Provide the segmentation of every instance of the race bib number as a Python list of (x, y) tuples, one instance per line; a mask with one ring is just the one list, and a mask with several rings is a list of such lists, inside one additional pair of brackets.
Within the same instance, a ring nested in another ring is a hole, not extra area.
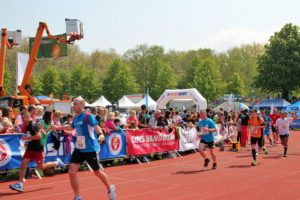
[(85, 136), (77, 136), (76, 147), (78, 149), (85, 149), (86, 147), (85, 140)]
[(208, 131), (203, 128), (200, 129), (201, 133), (200, 135), (202, 135), (209, 134), (209, 131)]
[(258, 128), (254, 126), (251, 126), (251, 133), (257, 134), (258, 132)]

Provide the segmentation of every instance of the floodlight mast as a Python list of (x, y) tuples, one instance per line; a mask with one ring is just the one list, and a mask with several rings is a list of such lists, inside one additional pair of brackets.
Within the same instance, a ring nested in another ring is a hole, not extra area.
[(6, 29), (2, 29), (1, 38), (1, 43), (0, 60), (0, 96), (6, 96), (5, 89), (3, 84), (4, 76), (5, 61), (6, 49), (7, 48), (9, 49), (13, 47), (13, 45), (17, 45), (18, 44), (10, 43), (8, 40), (7, 35), (7, 31)]
[(37, 61), (36, 56), (37, 56), (40, 45), (44, 30), (46, 30), (47, 36), (47, 37), (58, 41), (61, 43), (66, 43), (70, 44), (74, 42), (75, 40), (79, 40), (84, 37), (83, 36), (78, 34), (71, 35), (69, 39), (62, 38), (51, 34), (48, 27), (46, 23), (42, 22), (40, 22), (37, 31), (32, 48), (30, 54), (25, 73), (24, 74), (23, 80), (21, 85), (19, 86), (18, 87), (19, 92), (23, 95), (27, 96), (29, 100), (29, 104), (37, 104), (39, 103), (38, 99), (33, 96), (33, 92), (32, 92), (30, 83), (30, 79), (34, 66), (34, 65)]

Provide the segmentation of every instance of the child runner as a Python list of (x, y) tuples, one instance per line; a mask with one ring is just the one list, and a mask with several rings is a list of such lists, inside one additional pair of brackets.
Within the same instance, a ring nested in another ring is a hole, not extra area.
[(256, 166), (257, 165), (256, 158), (256, 149), (255, 149), (257, 142), (259, 147), (259, 148), (264, 150), (267, 155), (268, 153), (268, 152), (264, 146), (264, 149), (262, 148), (263, 146), (262, 142), (261, 137), (262, 132), (261, 129), (266, 127), (264, 123), (264, 122), (263, 118), (258, 117), (256, 112), (253, 109), (251, 112), (251, 115), (248, 121), (248, 130), (250, 130), (251, 140), (251, 144), (253, 160), (251, 164), (252, 166)]
[(277, 146), (278, 144), (277, 145), (278, 139), (278, 131), (276, 126), (275, 126), (277, 119), (278, 119), (282, 116), (281, 115), (277, 113), (277, 109), (275, 108), (274, 107), (273, 113), (268, 116), (272, 119), (272, 125), (271, 123), (272, 128), (273, 140), (273, 145)]
[(288, 112), (291, 114), (291, 117), (287, 117), (287, 112), (283, 111), (282, 113), (281, 111), (281, 118), (279, 119), (277, 119), (275, 126), (278, 127), (278, 130), (282, 145), (284, 146), (284, 157), (287, 157), (288, 142), (289, 134), (289, 127), (292, 122), (296, 119), (296, 117), (292, 112)]
[(267, 138), (270, 142), (270, 145), (273, 145), (273, 142), (271, 138), (270, 139), (271, 126), (272, 122), (273, 122), (271, 118), (269, 116), (265, 115), (265, 111), (262, 111), (261, 114), (263, 118), (265, 123), (267, 126), (264, 130), (263, 133), (263, 135), (267, 137)]
[(19, 183), (18, 183), (14, 185), (9, 185), (10, 189), (15, 190), (19, 192), (23, 192), (23, 187), (26, 168), (29, 162), (35, 160), (40, 170), (45, 170), (53, 167), (58, 166), (63, 170), (65, 169), (65, 166), (63, 162), (58, 158), (56, 162), (51, 162), (43, 163), (44, 159), (43, 153), (44, 149), (44, 147), (41, 141), (40, 126), (39, 124), (33, 121), (32, 121), (30, 112), (25, 111), (27, 112), (22, 113), (21, 116), (23, 123), (26, 127), (26, 133), (31, 136), (22, 136), (22, 140), (26, 140), (29, 141), (28, 146), (22, 160), (20, 168), (19, 177)]
[(204, 159), (205, 163), (204, 162), (204, 167), (207, 167), (210, 161), (206, 156), (205, 152), (203, 150), (206, 145), (207, 145), (210, 151), (211, 156), (213, 160), (213, 165), (212, 169), (217, 169), (216, 156), (213, 150), (214, 146), (214, 132), (218, 131), (217, 130), (216, 127), (212, 119), (207, 118), (207, 115), (206, 110), (200, 110), (200, 116), (201, 120), (199, 122), (199, 126), (201, 133), (201, 139), (199, 147), (199, 151), (201, 155)]

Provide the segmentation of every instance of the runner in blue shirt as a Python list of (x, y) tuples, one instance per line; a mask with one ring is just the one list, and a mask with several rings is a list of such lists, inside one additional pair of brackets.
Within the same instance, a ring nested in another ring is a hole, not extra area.
[(271, 126), (272, 122), (273, 122), (271, 118), (270, 117), (265, 115), (265, 111), (262, 111), (261, 114), (263, 118), (265, 123), (267, 126), (264, 130), (263, 133), (264, 137), (266, 134), (267, 139), (269, 140), (271, 145), (273, 145), (273, 142), (271, 138), (270, 139)]
[(216, 156), (213, 150), (214, 146), (214, 132), (218, 131), (217, 130), (216, 127), (212, 119), (207, 118), (207, 115), (206, 110), (200, 110), (200, 115), (201, 121), (200, 119), (199, 124), (201, 139), (199, 147), (199, 151), (201, 155), (204, 159), (204, 167), (207, 167), (210, 161), (206, 156), (205, 152), (203, 150), (206, 145), (209, 148), (211, 156), (213, 160), (213, 165), (212, 169), (217, 169)]
[[(85, 101), (80, 97), (78, 97), (73, 100), (73, 109), (76, 114), (73, 121), (71, 125), (65, 126), (60, 129), (65, 130), (76, 130), (76, 147), (72, 155), (69, 167), (69, 175), (72, 188), (75, 194), (74, 200), (81, 200), (79, 192), (79, 183), (77, 173), (82, 163), (85, 161), (89, 164), (94, 171), (94, 173), (104, 184), (107, 187), (109, 200), (116, 200), (115, 186), (110, 184), (108, 177), (100, 168), (99, 163), (99, 142), (103, 142), (105, 138), (100, 127), (98, 126), (98, 122), (94, 115), (85, 113), (84, 111)], [(97, 133), (100, 133), (99, 138), (97, 138)]]

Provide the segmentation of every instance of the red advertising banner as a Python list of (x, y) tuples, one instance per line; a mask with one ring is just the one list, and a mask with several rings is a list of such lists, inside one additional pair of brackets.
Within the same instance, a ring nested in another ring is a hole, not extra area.
[(175, 130), (174, 127), (170, 133), (168, 129), (149, 129), (131, 130), (127, 130), (128, 155), (137, 155), (162, 152), (168, 151), (172, 151), (178, 149), (178, 141), (176, 138)]

